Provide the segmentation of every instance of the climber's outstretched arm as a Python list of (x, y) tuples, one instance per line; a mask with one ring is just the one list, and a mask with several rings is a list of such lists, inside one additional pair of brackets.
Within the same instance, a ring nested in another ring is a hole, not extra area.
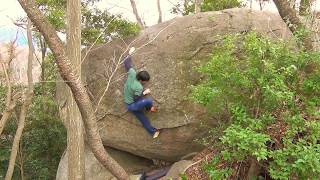
[(124, 62), (124, 66), (127, 72), (128, 70), (129, 72), (130, 68), (132, 68), (132, 60), (131, 55), (129, 55), (125, 58)]
[(129, 69), (132, 68), (132, 60), (131, 55), (134, 53), (135, 49), (134, 47), (131, 47), (129, 51), (129, 55), (125, 58), (124, 63), (124, 65), (127, 71), (131, 70)]

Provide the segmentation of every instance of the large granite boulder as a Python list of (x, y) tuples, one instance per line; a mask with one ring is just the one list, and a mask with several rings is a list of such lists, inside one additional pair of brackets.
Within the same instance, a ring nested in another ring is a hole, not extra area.
[[(200, 124), (216, 126), (216, 119), (207, 114), (204, 108), (192, 102), (188, 97), (191, 85), (197, 84), (201, 77), (194, 71), (194, 67), (204, 63), (212, 51), (212, 46), (222, 41), (223, 34), (244, 33), (253, 30), (270, 37), (287, 39), (292, 35), (278, 14), (244, 9), (229, 9), (221, 11), (201, 13), (194, 15), (179, 17), (166, 22), (155, 25), (144, 30), (136, 37), (124, 40), (116, 39), (104, 45), (94, 47), (87, 52), (83, 53), (84, 60), (82, 74), (83, 79), (97, 109), (97, 114), (100, 132), (104, 145), (108, 146), (140, 156), (151, 159), (159, 159), (169, 161), (177, 161), (184, 155), (202, 150), (203, 146), (196, 143), (194, 139), (201, 137), (206, 132)], [(131, 45), (137, 49), (133, 56), (133, 61), (137, 70), (147, 70), (151, 76), (149, 86), (152, 92), (151, 96), (159, 110), (156, 114), (147, 114), (155, 128), (164, 128), (158, 139), (152, 139), (133, 115), (127, 112), (123, 99), (123, 86), (126, 76), (123, 65), (118, 62), (123, 59), (125, 52)], [(60, 105), (64, 102), (64, 91), (59, 92)]]

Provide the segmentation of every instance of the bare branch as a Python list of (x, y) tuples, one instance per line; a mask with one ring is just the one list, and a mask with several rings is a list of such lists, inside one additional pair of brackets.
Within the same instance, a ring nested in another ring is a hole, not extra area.
[[(137, 39), (134, 39), (126, 48), (123, 53), (119, 57), (114, 69), (112, 70), (111, 74), (108, 79), (106, 87), (103, 93), (100, 97), (98, 102), (96, 106), (95, 112), (97, 112), (102, 100), (105, 96), (110, 86), (113, 82), (112, 83), (112, 79), (114, 76), (119, 67), (123, 62), (123, 58), (122, 58), (125, 53), (129, 50), (131, 46)], [(137, 48), (135, 52), (133, 54), (135, 53), (142, 48), (153, 42), (161, 33), (162, 32), (170, 26), (174, 24), (176, 22), (174, 21), (159, 31), (154, 38), (149, 41), (145, 44), (144, 44)], [(115, 81), (117, 81), (121, 80), (121, 78), (120, 78)], [(122, 38), (123, 42), (125, 41)], [(115, 59), (115, 55), (114, 53), (114, 57)]]
[(94, 42), (89, 48), (86, 52), (86, 53), (82, 59), (80, 65), (76, 68), (81, 68), (81, 64), (83, 63), (91, 49), (94, 47), (94, 44), (95, 46), (98, 40), (104, 33), (109, 26), (112, 21), (116, 18), (116, 16), (114, 17), (108, 22), (106, 26), (102, 32), (100, 32), (99, 36), (96, 38)]
[(171, 0), (167, 0), (169, 3), (175, 7), (178, 12), (179, 10), (179, 13), (183, 14), (184, 13), (182, 9), (180, 9), (180, 7), (172, 2)]
[(3, 59), (3, 61), (1, 64), (3, 71), (5, 75), (7, 89), (6, 96), (5, 105), (5, 109), (2, 115), (0, 123), (0, 135), (1, 135), (6, 124), (11, 115), (12, 111), (16, 105), (17, 97), (12, 100), (12, 84), (9, 73), (9, 66), (12, 60), (15, 56), (15, 48), (14, 44), (16, 40), (16, 38), (14, 41), (9, 44), (7, 49), (8, 53), (7, 59)]
[(137, 50), (133, 53), (136, 53), (138, 51), (142, 48), (148, 45), (154, 41), (160, 34), (162, 32), (169, 27), (175, 23), (177, 21), (174, 21), (172, 22), (164, 28), (160, 30), (154, 38), (145, 44), (141, 46), (138, 48), (135, 49)]
[(21, 138), (25, 123), (26, 116), (28, 108), (32, 102), (33, 90), (32, 71), (32, 67), (33, 55), (34, 49), (32, 44), (31, 25), (31, 21), (28, 19), (27, 31), (28, 37), (29, 52), (28, 61), (27, 75), (28, 79), (28, 86), (27, 90), (25, 94), (25, 99), (22, 106), (19, 117), (19, 121), (17, 130), (14, 139), (11, 151), (9, 163), (7, 173), (6, 172), (5, 180), (11, 180), (12, 178), (15, 163), (16, 159), (17, 153), (19, 149), (20, 140)]

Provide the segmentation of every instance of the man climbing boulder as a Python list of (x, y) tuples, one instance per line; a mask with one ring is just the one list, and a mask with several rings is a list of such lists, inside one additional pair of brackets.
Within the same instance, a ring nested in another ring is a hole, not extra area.
[(153, 105), (152, 99), (150, 98), (144, 98), (145, 95), (150, 94), (150, 89), (144, 89), (143, 86), (144, 85), (150, 80), (150, 76), (148, 72), (146, 71), (141, 71), (137, 73), (136, 72), (134, 68), (132, 66), (132, 61), (131, 54), (136, 50), (133, 46), (129, 51), (129, 55), (125, 58), (124, 63), (125, 68), (128, 72), (128, 76), (124, 86), (124, 99), (127, 106), (128, 111), (129, 111), (134, 114), (137, 119), (141, 122), (143, 126), (148, 132), (150, 134), (155, 138), (159, 137), (160, 130), (155, 128), (151, 125), (149, 120), (145, 115), (143, 111), (146, 110), (150, 112), (156, 112), (156, 108)]

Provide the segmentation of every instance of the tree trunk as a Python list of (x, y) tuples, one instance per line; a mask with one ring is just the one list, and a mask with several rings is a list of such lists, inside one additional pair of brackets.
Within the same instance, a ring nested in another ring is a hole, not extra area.
[(202, 0), (195, 0), (195, 14), (197, 14), (197, 13), (201, 12), (201, 4)]
[(301, 0), (300, 3), (299, 11), (299, 15), (304, 16), (310, 13), (310, 8), (311, 4), (310, 0)]
[(259, 0), (260, 11), (264, 10), (263, 9), (263, 2), (264, 4), (263, 0)]
[[(304, 28), (306, 27), (301, 23), (301, 22), (297, 15), (296, 16), (296, 11), (290, 7), (290, 6), (286, 0), (273, 0), (278, 10), (280, 15), (284, 21), (289, 23), (288, 28), (294, 33)], [(303, 38), (303, 45), (306, 51), (307, 50), (312, 51), (313, 49), (312, 40), (310, 34), (306, 34)]]
[(158, 23), (161, 23), (162, 21), (162, 13), (161, 9), (160, 0), (157, 0), (157, 5), (159, 17), (158, 18)]
[(91, 102), (86, 90), (79, 78), (75, 74), (74, 69), (69, 61), (66, 56), (63, 43), (62, 42), (57, 35), (53, 27), (45, 18), (35, 4), (34, 0), (18, 0), (22, 7), (33, 22), (45, 38), (49, 46), (52, 51), (56, 61), (61, 77), (66, 81), (72, 92), (74, 98), (77, 104), (81, 114), (84, 121), (85, 129), (87, 136), (88, 142), (90, 146), (93, 153), (100, 163), (109, 170), (115, 176), (119, 179), (124, 180), (128, 179), (128, 175), (120, 165), (111, 157), (109, 155), (104, 148), (103, 144), (98, 131), (97, 120), (94, 113), (92, 102)]
[(22, 180), (26, 179), (24, 177), (24, 166), (23, 151), (23, 146), (21, 141), (20, 140), (19, 147), (19, 158), (20, 172), (20, 176), (21, 180)]
[[(67, 97), (67, 122), (67, 133), (68, 167), (68, 180), (84, 180), (85, 178), (84, 143), (84, 139), (83, 124), (80, 112), (70, 90), (69, 91)], [(68, 58), (76, 69), (76, 76), (80, 77), (81, 71), (81, 33), (80, 22), (81, 18), (80, 5), (80, 0), (68, 0), (67, 3), (67, 54)]]
[(25, 94), (25, 99), (22, 105), (19, 118), (18, 126), (14, 139), (11, 151), (9, 163), (7, 172), (5, 178), (5, 180), (11, 180), (12, 178), (14, 168), (17, 154), (19, 147), (20, 141), (22, 134), (24, 128), (26, 115), (29, 107), (32, 101), (33, 91), (32, 67), (32, 63), (34, 54), (33, 44), (32, 43), (31, 26), (31, 22), (28, 18), (27, 31), (27, 36), (29, 49), (28, 62), (27, 72), (28, 82), (28, 86), (27, 90)]
[(2, 115), (0, 122), (0, 135), (1, 135), (6, 124), (6, 123), (10, 117), (12, 112), (16, 105), (16, 102), (18, 98), (18, 94), (16, 94), (13, 98), (12, 93), (12, 88), (11, 81), (9, 73), (9, 67), (10, 63), (14, 56), (14, 42), (12, 42), (9, 47), (8, 50), (9, 54), (8, 55), (8, 59), (2, 59), (3, 63), (1, 63), (2, 68), (5, 75), (7, 89), (5, 103), (5, 108)]
[[(40, 35), (39, 34), (39, 39), (41, 51), (41, 83), (42, 95), (45, 96), (46, 94), (44, 86), (45, 86), (45, 63), (44, 63), (46, 55), (47, 48), (46, 46), (46, 42), (44, 41), (42, 36)], [(43, 106), (42, 108), (44, 109), (45, 107)]]
[(253, 179), (257, 179), (259, 174), (261, 170), (261, 168), (259, 164), (256, 159), (252, 158), (250, 161), (250, 166), (247, 174), (247, 178), (245, 179), (249, 180)]
[(134, 0), (130, 0), (131, 5), (133, 12), (134, 16), (135, 15), (137, 22), (140, 27), (140, 28), (144, 29), (144, 22), (143, 24), (142, 20), (139, 15), (137, 10), (136, 5)]
[(0, 123), (0, 135), (1, 135), (7, 121), (8, 120), (13, 109), (11, 107), (12, 89), (10, 77), (8, 73), (8, 65), (4, 63), (2, 63), (2, 68), (5, 75), (7, 90), (6, 94), (5, 107), (4, 111), (3, 111)]

